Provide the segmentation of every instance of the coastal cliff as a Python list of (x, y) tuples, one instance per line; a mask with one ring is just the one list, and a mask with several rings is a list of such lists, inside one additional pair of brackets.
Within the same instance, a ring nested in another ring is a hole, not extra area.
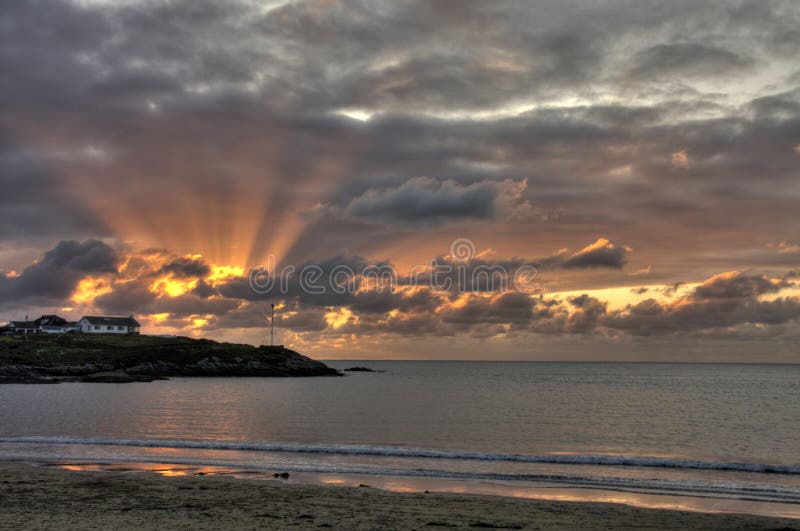
[(183, 376), (208, 377), (275, 377), (336, 376), (340, 373), (322, 363), (280, 346), (259, 347), (183, 337), (109, 336), (74, 334), (58, 335), (33, 335), (26, 338), (12, 337), (0, 337), (0, 383), (27, 383), (98, 382), (121, 383), (152, 380)]

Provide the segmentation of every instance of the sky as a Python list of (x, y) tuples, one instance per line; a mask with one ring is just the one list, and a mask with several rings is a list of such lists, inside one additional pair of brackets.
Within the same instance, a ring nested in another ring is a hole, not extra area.
[[(437, 359), (800, 362), (800, 3), (793, 1), (434, 1), (81, 0), (0, 1), (0, 322), (53, 312), (75, 320), (84, 315), (137, 315), (145, 333), (183, 335), (257, 344), (264, 341), (269, 306), (276, 304), (276, 340), (313, 357), (355, 359)], [(367, 271), (392, 270), (391, 286), (371, 282)], [(433, 273), (450, 267), (450, 284)], [(259, 278), (274, 289), (253, 286)]]

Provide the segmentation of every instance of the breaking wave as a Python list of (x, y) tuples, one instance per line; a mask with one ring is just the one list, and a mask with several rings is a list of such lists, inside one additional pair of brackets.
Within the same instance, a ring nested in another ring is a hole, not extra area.
[(115, 439), (59, 437), (0, 437), (0, 443), (66, 445), (89, 445), (131, 447), (220, 450), (361, 456), (375, 456), (527, 463), (543, 463), (569, 465), (624, 466), (694, 470), (727, 471), (795, 475), (800, 475), (800, 465), (757, 463), (729, 461), (713, 461), (692, 459), (639, 456), (607, 455), (545, 454), (538, 455), (441, 450), (380, 446), (283, 443), (164, 439)]

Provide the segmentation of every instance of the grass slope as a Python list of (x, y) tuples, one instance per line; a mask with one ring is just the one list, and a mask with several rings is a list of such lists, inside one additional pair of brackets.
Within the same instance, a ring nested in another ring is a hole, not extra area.
[(335, 375), (337, 371), (286, 348), (277, 346), (257, 347), (241, 344), (221, 343), (210, 340), (181, 337), (115, 336), (84, 334), (42, 335), (22, 337), (0, 336), (0, 372), (13, 366), (23, 366), (42, 369), (60, 367), (71, 367), (65, 374), (73, 374), (76, 367), (95, 364), (107, 370), (121, 371), (150, 364), (170, 365), (169, 375), (251, 375), (255, 376), (276, 375)]

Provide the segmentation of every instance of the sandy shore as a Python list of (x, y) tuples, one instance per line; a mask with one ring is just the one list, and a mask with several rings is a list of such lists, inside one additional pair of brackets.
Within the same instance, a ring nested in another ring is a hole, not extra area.
[(160, 528), (206, 529), (235, 528), (304, 529), (329, 527), (348, 529), (478, 529), (482, 528), (511, 529), (800, 529), (800, 521), (744, 515), (711, 514), (645, 509), (613, 504), (558, 502), (452, 494), (392, 493), (370, 488), (332, 487), (218, 477), (164, 477), (151, 473), (135, 473), (75, 471), (6, 462), (0, 464), (0, 527), (8, 529), (121, 528), (155, 529)]

